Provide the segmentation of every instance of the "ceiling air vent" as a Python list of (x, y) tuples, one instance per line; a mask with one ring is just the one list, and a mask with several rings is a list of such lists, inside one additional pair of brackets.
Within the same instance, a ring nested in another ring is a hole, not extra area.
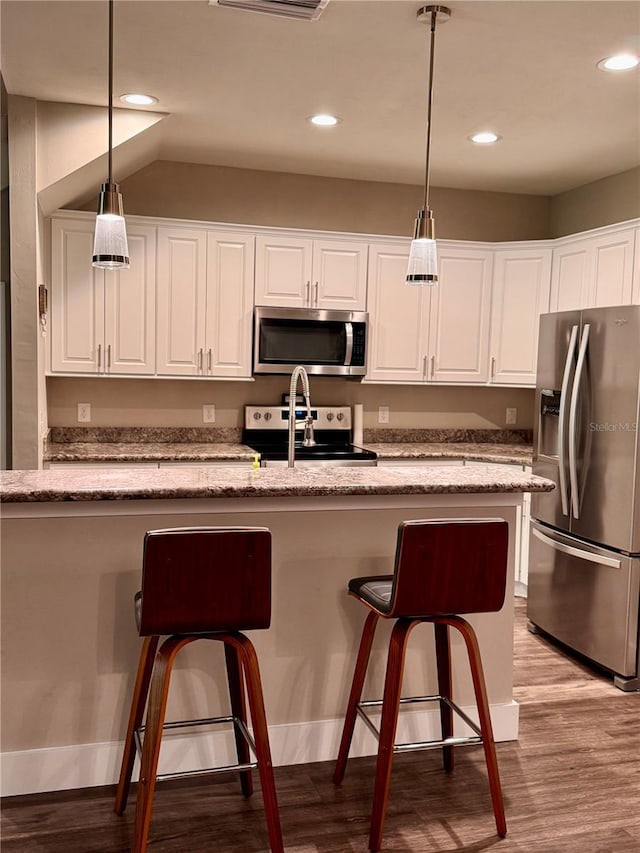
[(209, 4), (213, 5), (263, 13), (288, 18), (313, 21), (318, 19), (329, 0), (209, 0)]

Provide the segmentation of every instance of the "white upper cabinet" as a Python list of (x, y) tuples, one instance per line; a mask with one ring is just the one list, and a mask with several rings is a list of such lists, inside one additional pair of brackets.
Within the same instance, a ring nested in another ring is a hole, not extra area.
[(448, 243), (438, 243), (438, 266), (439, 284), (431, 289), (431, 300), (429, 346), (429, 379), (436, 382), (451, 383), (484, 383), (489, 379), (488, 358), (488, 340), (491, 299), (492, 251), (488, 249), (481, 249), (453, 246)]
[(367, 244), (353, 241), (317, 240), (277, 235), (279, 236), (258, 236), (256, 240), (255, 305), (281, 307), (304, 307), (351, 310), (365, 310), (366, 304), (367, 270)]
[(106, 271), (92, 267), (94, 216), (81, 219), (53, 219), (52, 224), (51, 314), (51, 372), (132, 375), (153, 375), (155, 370), (155, 227), (127, 223), (131, 269)]
[(369, 306), (370, 317), (367, 380), (397, 382), (485, 382), (487, 378), (488, 348), (488, 317), (491, 282), (491, 252), (447, 246), (439, 253), (439, 285), (435, 287), (408, 285), (406, 279), (408, 248), (373, 243), (370, 247)]
[(427, 355), (429, 326), (430, 288), (407, 285), (405, 280), (409, 253), (409, 243), (405, 247), (385, 244), (369, 244), (369, 276), (368, 295), (370, 315), (366, 381), (398, 382), (405, 381), (422, 382), (427, 378)]
[(492, 384), (519, 385), (535, 386), (536, 380), (539, 316), (549, 310), (551, 258), (551, 248), (525, 247), (496, 250), (494, 261), (493, 288), (490, 345), (491, 368), (490, 375)]
[(634, 270), (634, 256), (637, 228), (610, 229), (603, 233), (561, 239), (553, 251), (551, 298), (551, 311), (559, 311), (615, 305), (630, 304), (634, 298), (634, 285), (637, 281), (638, 260)]
[(251, 235), (229, 232), (214, 232), (198, 229), (159, 227), (158, 233), (158, 374), (172, 376), (250, 377), (251, 373), (251, 331), (253, 300), (253, 277), (254, 239)]

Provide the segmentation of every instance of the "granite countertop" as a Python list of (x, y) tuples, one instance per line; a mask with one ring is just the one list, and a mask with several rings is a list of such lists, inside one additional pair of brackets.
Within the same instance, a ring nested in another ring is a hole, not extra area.
[(142, 443), (128, 442), (72, 442), (70, 443), (52, 443), (48, 445), (44, 458), (46, 462), (129, 462), (152, 461), (212, 461), (231, 460), (252, 462), (255, 452), (250, 447), (237, 443), (211, 442), (146, 442)]
[(378, 443), (365, 443), (366, 448), (375, 451), (381, 460), (434, 459), (462, 459), (472, 461), (482, 461), (500, 463), (531, 465), (533, 449), (530, 444), (506, 444), (475, 442), (445, 442), (439, 443), (405, 442), (382, 442)]
[(555, 486), (551, 481), (515, 470), (497, 469), (491, 465), (471, 464), (466, 466), (419, 468), (406, 467), (324, 468), (205, 469), (156, 469), (129, 471), (106, 470), (96, 471), (61, 469), (34, 471), (14, 471), (0, 472), (0, 496), (4, 503), (28, 502), (251, 497), (281, 497), (466, 493), (527, 492), (551, 491)]

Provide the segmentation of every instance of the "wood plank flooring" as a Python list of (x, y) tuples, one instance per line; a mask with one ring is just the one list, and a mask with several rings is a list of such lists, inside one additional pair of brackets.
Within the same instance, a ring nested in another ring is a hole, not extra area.
[[(396, 757), (383, 849), (389, 853), (443, 853), (449, 851), (512, 853), (640, 853), (640, 694), (623, 694), (607, 679), (560, 653), (550, 642), (527, 631), (524, 601), (518, 599), (515, 638), (515, 697), (521, 704), (520, 741), (497, 746), (510, 832), (501, 840), (495, 834), (481, 747), (456, 751), (456, 771), (448, 778), (442, 770), (440, 754), (434, 751)], [(374, 758), (351, 760), (343, 785), (336, 789), (331, 782), (332, 762), (275, 769), (286, 853), (366, 853), (374, 766)], [(156, 797), (149, 850), (158, 853), (262, 853), (268, 849), (260, 794), (244, 801), (232, 776), (160, 784)], [(2, 811), (2, 852), (9, 853), (117, 853), (128, 850), (134, 809), (131, 803), (123, 819), (113, 814), (113, 789), (107, 787), (6, 799)]]

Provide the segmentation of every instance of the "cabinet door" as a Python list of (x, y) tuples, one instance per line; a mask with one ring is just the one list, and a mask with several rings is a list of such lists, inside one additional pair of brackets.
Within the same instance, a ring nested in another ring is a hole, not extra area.
[(51, 368), (53, 372), (94, 373), (101, 371), (104, 366), (104, 272), (91, 266), (93, 247), (94, 218), (84, 221), (52, 220), (51, 318)]
[(366, 381), (398, 381), (421, 382), (425, 380), (426, 370), (427, 338), (429, 324), (430, 288), (407, 285), (406, 280), (408, 248), (396, 247), (380, 244), (369, 245), (369, 311), (370, 315)]
[(367, 269), (367, 245), (355, 242), (321, 241), (316, 239), (313, 243), (313, 253), (311, 301), (313, 307), (359, 311), (365, 310), (366, 304)]
[(551, 250), (516, 249), (495, 252), (494, 262), (491, 329), (490, 340), (491, 370), (491, 382), (535, 386), (536, 382), (539, 317), (549, 309), (551, 259)]
[(313, 243), (311, 239), (257, 236), (256, 241), (255, 293), (255, 305), (283, 307), (308, 307), (311, 303), (312, 263), (312, 247)]
[(447, 247), (439, 251), (439, 284), (432, 288), (429, 342), (429, 380), (443, 382), (486, 383), (489, 377), (488, 363), (489, 323), (491, 291), (492, 251)]
[(157, 373), (167, 375), (200, 375), (204, 373), (206, 282), (206, 234), (204, 230), (162, 227), (158, 229), (157, 274)]
[(127, 231), (130, 259), (130, 269), (117, 271), (105, 271), (105, 369), (107, 373), (146, 375), (155, 374), (155, 299), (156, 289), (155, 270), (156, 230), (154, 226), (127, 225)]
[(554, 248), (552, 262), (552, 282), (551, 287), (550, 310), (556, 312), (580, 309), (585, 306), (591, 273), (590, 268), (592, 256), (589, 248), (588, 241), (582, 240), (575, 243)]
[(253, 300), (254, 238), (250, 236), (210, 232), (207, 236), (207, 289), (206, 312), (206, 371), (208, 375), (251, 377), (251, 359)]
[(626, 229), (610, 235), (594, 238), (589, 242), (592, 253), (592, 274), (585, 307), (599, 307), (631, 304), (632, 300), (635, 229)]

